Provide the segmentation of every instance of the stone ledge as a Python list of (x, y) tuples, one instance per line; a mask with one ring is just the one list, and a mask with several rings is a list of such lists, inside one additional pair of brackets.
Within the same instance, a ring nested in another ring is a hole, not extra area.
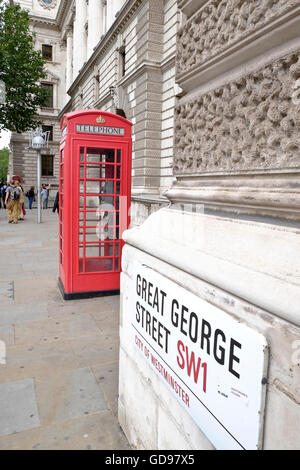
[(235, 177), (222, 175), (218, 177), (213, 177), (209, 175), (179, 178), (173, 186), (164, 192), (164, 196), (169, 199), (172, 203), (191, 204), (203, 204), (215, 210), (221, 210), (234, 213), (262, 215), (300, 221), (300, 193), (299, 174), (283, 174), (256, 175), (236, 175)]

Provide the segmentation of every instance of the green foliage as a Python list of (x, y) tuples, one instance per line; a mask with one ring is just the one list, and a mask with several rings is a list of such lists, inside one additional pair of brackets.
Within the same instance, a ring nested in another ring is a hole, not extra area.
[(10, 5), (4, 0), (0, 0), (0, 79), (5, 83), (6, 91), (6, 98), (5, 103), (0, 104), (0, 130), (5, 129), (21, 133), (32, 128), (37, 127), (37, 108), (46, 104), (48, 93), (38, 82), (45, 77), (44, 66), (45, 61), (43, 60), (41, 52), (34, 49), (33, 36), (29, 28), (29, 13), (21, 9), (19, 5)]
[(9, 153), (9, 149), (7, 148), (2, 148), (4, 149), (0, 149), (0, 181), (2, 180), (6, 181), (7, 177), (8, 169)]

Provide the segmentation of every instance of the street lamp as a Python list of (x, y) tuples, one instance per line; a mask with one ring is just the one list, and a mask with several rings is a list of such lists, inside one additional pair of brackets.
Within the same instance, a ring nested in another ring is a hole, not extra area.
[(38, 216), (37, 220), (38, 224), (41, 223), (41, 190), (40, 186), (41, 186), (40, 182), (41, 178), (41, 149), (48, 147), (48, 143), (49, 139), (50, 131), (43, 132), (42, 128), (38, 128), (30, 132), (30, 138), (29, 147), (37, 150), (37, 176), (38, 198)]

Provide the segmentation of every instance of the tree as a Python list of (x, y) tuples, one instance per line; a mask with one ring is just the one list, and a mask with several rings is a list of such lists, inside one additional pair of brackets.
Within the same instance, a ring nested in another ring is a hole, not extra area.
[(2, 181), (6, 181), (7, 177), (8, 169), (9, 151), (9, 149), (7, 148), (2, 148), (4, 149), (0, 149), (0, 182)]
[(40, 86), (39, 81), (47, 76), (44, 70), (44, 62), (41, 52), (34, 49), (33, 36), (29, 28), (29, 14), (18, 5), (10, 4), (5, 0), (0, 0), (0, 82), (4, 82), (6, 94), (5, 102), (0, 102), (0, 130), (5, 129), (20, 133), (36, 127), (39, 123), (37, 116), (37, 111), (38, 107), (45, 105), (48, 97), (48, 92), (45, 88)]

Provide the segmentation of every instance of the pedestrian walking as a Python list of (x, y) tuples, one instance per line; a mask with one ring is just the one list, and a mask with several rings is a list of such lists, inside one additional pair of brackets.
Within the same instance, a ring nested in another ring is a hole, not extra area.
[(35, 200), (34, 186), (32, 186), (26, 193), (27, 198), (28, 198), (29, 204), (29, 208), (31, 211), (33, 203)]
[(48, 200), (51, 187), (51, 184), (47, 184), (45, 187), (47, 191), (47, 197), (45, 202), (46, 206), (46, 210), (48, 207)]
[(11, 184), (7, 187), (6, 191), (6, 195), (5, 202), (8, 218), (8, 223), (11, 223), (18, 224), (19, 202), (21, 190), (18, 186), (15, 186), (15, 182), (11, 182)]
[(48, 192), (46, 188), (46, 185), (42, 185), (41, 196), (42, 209), (45, 209), (46, 207), (46, 202), (48, 199)]
[(19, 188), (20, 192), (19, 198), (18, 201), (18, 220), (24, 220), (24, 214), (23, 210), (24, 200), (24, 192), (22, 187), (19, 181), (17, 180), (15, 180), (15, 188)]
[(59, 214), (59, 193), (57, 190), (57, 192), (54, 203), (53, 207), (52, 212), (55, 213), (56, 209)]
[(9, 183), (5, 182), (1, 189), (0, 198), (2, 198), (4, 208), (6, 208), (5, 202), (6, 194), (6, 190), (8, 186), (8, 184)]

